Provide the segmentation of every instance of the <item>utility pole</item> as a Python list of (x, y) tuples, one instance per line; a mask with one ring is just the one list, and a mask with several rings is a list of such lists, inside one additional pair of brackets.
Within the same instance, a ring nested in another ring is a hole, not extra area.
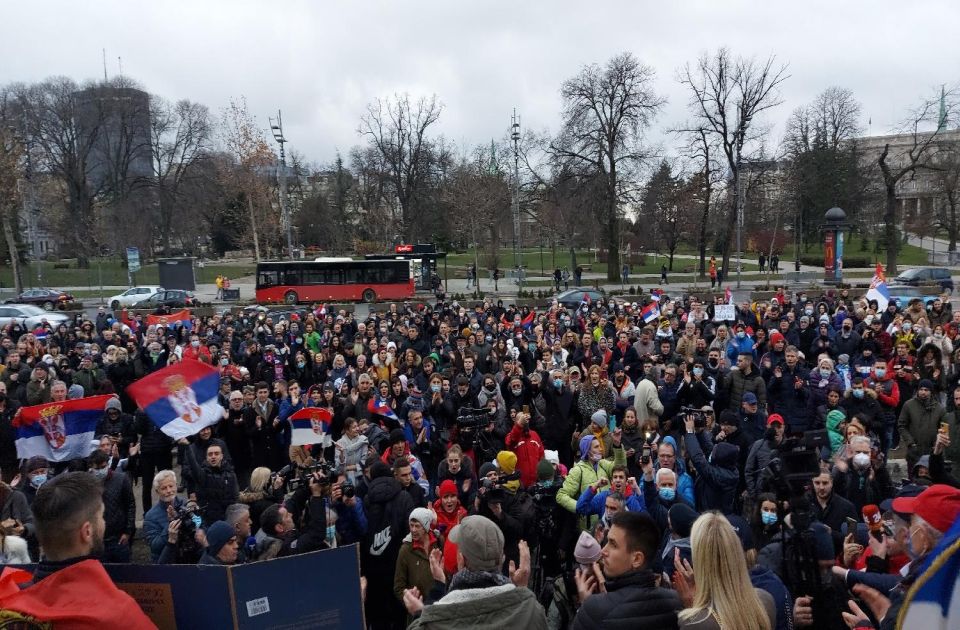
[(744, 222), (743, 209), (742, 175), (740, 158), (738, 151), (737, 162), (736, 184), (737, 200), (737, 288), (741, 289), (742, 255), (742, 234)]
[(282, 120), (282, 115), (279, 109), (277, 119), (270, 119), (271, 130), (275, 140), (280, 145), (280, 165), (277, 173), (279, 188), (279, 197), (281, 209), (281, 223), (285, 226), (288, 253), (288, 257), (292, 260), (294, 259), (294, 254), (292, 234), (292, 223), (287, 202), (287, 177), (285, 159), (285, 152), (284, 145), (287, 141), (283, 135)]
[(520, 248), (520, 232), (521, 228), (519, 202), (519, 152), (520, 130), (520, 118), (515, 109), (514, 110), (511, 123), (511, 137), (513, 145), (514, 157), (514, 189), (513, 212), (513, 221), (514, 239), (513, 243), (514, 257), (514, 266), (517, 272), (519, 291), (523, 289), (523, 277), (522, 258)]

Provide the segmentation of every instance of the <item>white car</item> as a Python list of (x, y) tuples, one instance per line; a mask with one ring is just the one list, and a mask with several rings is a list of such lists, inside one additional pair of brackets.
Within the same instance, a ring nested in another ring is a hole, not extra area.
[(45, 320), (55, 328), (61, 323), (65, 323), (71, 320), (71, 316), (58, 312), (48, 312), (38, 306), (29, 304), (0, 304), (0, 327), (4, 327), (9, 324), (15, 321), (25, 325), (28, 329), (32, 329)]
[(157, 286), (138, 286), (129, 289), (120, 294), (110, 297), (107, 302), (112, 311), (125, 307), (129, 307), (148, 298), (155, 293), (165, 290), (161, 287)]

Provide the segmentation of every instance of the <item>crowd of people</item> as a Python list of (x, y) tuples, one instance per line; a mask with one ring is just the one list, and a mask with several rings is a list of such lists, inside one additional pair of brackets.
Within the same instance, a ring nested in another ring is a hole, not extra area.
[[(43, 560), (43, 579), (95, 553), (103, 562), (130, 562), (141, 538), (153, 563), (232, 565), (354, 544), (359, 546), (368, 627), (693, 628), (753, 629), (891, 627), (918, 568), (960, 513), (960, 491), (950, 468), (960, 455), (960, 348), (953, 350), (960, 324), (947, 299), (884, 307), (843, 290), (816, 297), (780, 291), (768, 302), (737, 304), (733, 320), (715, 321), (718, 299), (656, 295), (658, 315), (651, 319), (644, 304), (613, 300), (567, 309), (554, 302), (540, 312), (497, 302), (376, 305), (365, 319), (320, 307), (273, 314), (255, 310), (229, 312), (166, 326), (102, 309), (94, 319), (28, 330), (16, 322), (0, 331), (0, 557), (8, 565)], [(125, 391), (132, 382), (167, 366), (192, 359), (218, 368), (223, 419), (188, 439), (174, 441), (159, 429)], [(96, 431), (96, 447), (88, 458), (62, 462), (17, 458), (13, 419), (19, 407), (112, 393)], [(53, 543), (37, 507), (46, 493), (86, 487), (75, 475), (96, 479), (104, 509), (63, 526), (94, 529), (74, 556)], [(290, 416), (309, 406), (329, 411), (329, 430), (312, 445), (292, 445)], [(901, 475), (891, 475), (890, 453), (898, 448), (907, 462)]]

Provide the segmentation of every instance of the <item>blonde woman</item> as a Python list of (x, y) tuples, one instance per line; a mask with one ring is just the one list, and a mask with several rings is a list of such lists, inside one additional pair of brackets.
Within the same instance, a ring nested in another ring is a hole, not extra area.
[[(752, 586), (739, 538), (727, 519), (720, 512), (703, 513), (694, 523), (691, 535), (692, 554), (695, 579), (695, 591), (691, 602), (684, 602), (689, 606), (679, 613), (679, 628), (687, 630), (769, 630), (774, 627), (776, 620), (775, 602), (770, 594)], [(689, 564), (683, 561), (684, 571), (689, 571)]]

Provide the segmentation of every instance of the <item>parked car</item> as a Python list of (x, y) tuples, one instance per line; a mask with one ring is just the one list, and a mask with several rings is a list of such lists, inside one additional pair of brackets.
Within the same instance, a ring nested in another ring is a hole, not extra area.
[(891, 301), (896, 301), (900, 306), (905, 308), (910, 302), (916, 299), (920, 299), (923, 303), (925, 308), (929, 309), (933, 302), (941, 298), (939, 295), (932, 295), (924, 294), (920, 288), (912, 286), (894, 284), (887, 287)]
[(16, 321), (31, 329), (45, 321), (55, 328), (62, 323), (66, 323), (71, 320), (70, 316), (63, 313), (49, 312), (35, 305), (29, 304), (1, 304), (0, 309), (0, 328)]
[(893, 279), (892, 283), (899, 285), (915, 286), (939, 284), (942, 290), (950, 292), (954, 291), (954, 283), (949, 269), (940, 267), (916, 267), (918, 268), (907, 269)]
[(129, 289), (117, 295), (110, 297), (107, 302), (112, 310), (117, 310), (124, 307), (129, 307), (159, 292), (164, 290), (163, 287), (155, 286), (137, 286)]
[(605, 300), (604, 294), (602, 291), (589, 287), (584, 288), (580, 287), (575, 287), (557, 294), (554, 298), (558, 301), (559, 305), (566, 308), (577, 309), (584, 301), (586, 295), (592, 305)]
[(155, 309), (161, 306), (167, 306), (171, 308), (182, 308), (195, 306), (196, 300), (193, 294), (184, 290), (162, 290), (155, 293), (144, 299), (133, 304), (132, 308), (139, 309)]
[(66, 304), (73, 301), (74, 297), (70, 294), (60, 290), (45, 288), (35, 288), (26, 290), (16, 297), (8, 300), (7, 303), (24, 304), (31, 304), (42, 306), (45, 310), (50, 311), (56, 308), (61, 308)]

